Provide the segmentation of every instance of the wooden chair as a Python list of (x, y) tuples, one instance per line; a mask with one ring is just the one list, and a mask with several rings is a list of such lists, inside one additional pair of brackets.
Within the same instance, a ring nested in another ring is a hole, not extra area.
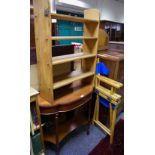
[[(101, 72), (100, 69), (99, 69), (97, 74), (96, 75), (96, 80), (95, 89), (97, 96), (96, 102), (95, 105), (93, 120), (93, 122), (99, 126), (102, 129), (109, 135), (110, 135), (110, 144), (114, 143), (113, 142), (114, 131), (116, 119), (117, 110), (121, 100), (121, 96), (120, 95), (116, 93), (116, 89), (118, 89), (122, 87), (123, 85), (122, 83), (118, 82), (107, 77), (102, 75), (101, 74), (102, 71), (104, 72), (102, 74), (108, 74), (108, 71), (104, 70), (103, 69), (104, 66), (100, 64), (103, 64), (101, 63), (96, 64), (102, 67), (102, 70)], [(99, 110), (100, 104), (101, 104), (106, 107), (109, 108), (110, 120), (110, 128), (103, 124), (99, 121)], [(106, 84), (110, 86), (111, 88), (112, 89), (108, 89), (103, 86), (103, 83), (101, 86), (101, 82)], [(98, 66), (97, 67), (98, 70)], [(98, 60), (99, 62), (99, 59)]]

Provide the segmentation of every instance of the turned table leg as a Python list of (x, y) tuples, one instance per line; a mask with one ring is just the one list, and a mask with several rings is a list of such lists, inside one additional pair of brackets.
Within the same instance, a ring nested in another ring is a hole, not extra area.
[(91, 115), (91, 101), (89, 101), (88, 104), (88, 124), (87, 131), (87, 135), (89, 135), (90, 131), (91, 119), (90, 121), (91, 117), (90, 119)]
[(59, 117), (59, 113), (56, 113), (55, 116), (55, 134), (56, 138), (55, 136), (56, 140), (56, 155), (59, 155), (59, 140), (58, 133), (59, 135), (58, 130), (58, 123)]

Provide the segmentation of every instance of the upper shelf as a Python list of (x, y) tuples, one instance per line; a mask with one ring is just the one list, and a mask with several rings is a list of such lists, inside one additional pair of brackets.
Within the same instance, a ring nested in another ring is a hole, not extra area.
[[(56, 19), (70, 21), (76, 22), (87, 23), (94, 22), (92, 23), (97, 23), (100, 21), (96, 20), (90, 19), (78, 17), (77, 16), (73, 16), (61, 14), (51, 13), (51, 17), (52, 19)], [(33, 10), (34, 9), (33, 5), (30, 5), (30, 9)]]
[(92, 37), (78, 36), (55, 36), (50, 38), (53, 40), (71, 40), (84, 39), (90, 40), (91, 39), (97, 39), (97, 37)]
[(55, 65), (64, 63), (69, 62), (76, 60), (84, 59), (89, 58), (95, 57), (97, 55), (95, 54), (86, 54), (82, 52), (83, 53), (78, 53), (65, 55), (53, 57), (52, 60), (52, 64)]
[(88, 23), (92, 22), (96, 23), (100, 21), (96, 20), (95, 20), (83, 18), (74, 16), (65, 15), (61, 14), (51, 13), (51, 17), (54, 19), (64, 20), (77, 22)]

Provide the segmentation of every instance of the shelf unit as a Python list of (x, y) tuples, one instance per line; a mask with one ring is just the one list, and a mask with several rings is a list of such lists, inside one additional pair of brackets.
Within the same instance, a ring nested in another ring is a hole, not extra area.
[[(84, 11), (84, 18), (65, 15), (60, 14), (50, 13), (50, 6), (47, 0), (33, 0), (33, 8), (31, 5), (31, 9), (33, 9), (34, 13), (35, 38), (36, 47), (37, 61), (39, 76), (40, 83), (39, 87), (40, 91), (40, 96), (46, 100), (52, 105), (55, 103), (55, 90), (73, 83), (80, 80), (85, 84), (86, 83), (89, 85), (94, 86), (94, 79), (95, 71), (98, 40), (99, 26), (99, 11), (96, 9), (89, 9)], [(51, 19), (68, 20), (66, 21), (82, 22), (84, 25), (84, 32), (83, 36), (52, 36), (51, 31), (52, 24)], [(83, 39), (83, 52), (79, 53), (62, 56), (52, 57), (52, 53), (51, 48), (52, 44), (52, 40), (73, 40), (76, 39)], [(82, 66), (80, 71), (74, 71), (61, 76), (57, 77), (53, 74), (53, 67), (57, 65), (70, 62), (77, 60), (81, 60)]]

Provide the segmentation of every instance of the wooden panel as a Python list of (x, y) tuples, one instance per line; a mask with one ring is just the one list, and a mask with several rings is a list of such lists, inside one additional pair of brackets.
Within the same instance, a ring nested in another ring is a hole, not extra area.
[(52, 84), (53, 82), (51, 76), (52, 78), (52, 64), (51, 43), (51, 39), (47, 37), (50, 36), (51, 36), (51, 19), (50, 15), (46, 17), (44, 15), (44, 10), (48, 8), (50, 9), (49, 2), (48, 0), (33, 0), (34, 9), (34, 13), (35, 35), (35, 39), (37, 55), (37, 60), (39, 77), (40, 85), (39, 84), (40, 90), (40, 95), (51, 103), (53, 103), (53, 89)]
[(30, 65), (30, 85), (35, 89), (38, 91), (39, 91), (39, 84), (38, 71), (37, 65), (36, 64), (34, 65)]
[[(100, 14), (98, 10), (96, 9), (89, 9), (84, 11), (84, 18), (98, 20), (98, 23), (84, 23), (84, 36), (96, 37), (98, 38), (99, 29), (99, 24)], [(98, 43), (98, 39), (97, 40), (90, 40), (86, 41), (88, 40), (83, 41), (83, 48), (84, 52), (88, 52), (93, 54), (97, 54)], [(90, 69), (95, 72), (96, 64), (96, 59), (92, 60), (94, 59), (86, 59), (82, 60), (82, 68), (83, 66), (84, 70), (88, 70), (88, 68), (92, 68)], [(94, 84), (94, 77), (93, 77), (91, 82), (92, 84), (93, 86)]]
[(69, 74), (67, 75), (61, 75), (61, 77), (55, 77), (55, 80), (59, 82), (55, 82), (53, 86), (53, 89), (56, 89), (62, 87), (71, 83), (75, 81), (83, 79), (88, 77), (94, 75), (94, 72), (86, 72), (78, 71), (74, 71)]
[(98, 20), (87, 19), (79, 17), (65, 15), (63, 14), (59, 14), (51, 13), (51, 17), (55, 19), (66, 20), (68, 21), (81, 22), (85, 23), (84, 22), (86, 23), (90, 23), (91, 21), (91, 23), (96, 22), (98, 22)]
[(71, 40), (84, 39), (88, 39), (92, 40), (93, 39), (97, 39), (97, 37), (93, 37), (81, 36), (55, 36), (50, 38), (53, 40)]
[(118, 89), (119, 88), (121, 88), (123, 86), (122, 83), (116, 81), (106, 77), (102, 75), (97, 75), (96, 77), (101, 81), (106, 83), (107, 84), (112, 86)]
[(52, 64), (55, 65), (64, 63), (69, 62), (76, 60), (84, 59), (89, 58), (97, 56), (93, 54), (86, 54), (80, 53), (76, 53), (74, 54), (65, 55), (61, 56), (53, 57), (52, 60)]
[(111, 98), (115, 101), (116, 101), (120, 100), (121, 96), (120, 95), (115, 93), (113, 94), (111, 94), (110, 90), (100, 86), (96, 86), (96, 89), (103, 94)]

